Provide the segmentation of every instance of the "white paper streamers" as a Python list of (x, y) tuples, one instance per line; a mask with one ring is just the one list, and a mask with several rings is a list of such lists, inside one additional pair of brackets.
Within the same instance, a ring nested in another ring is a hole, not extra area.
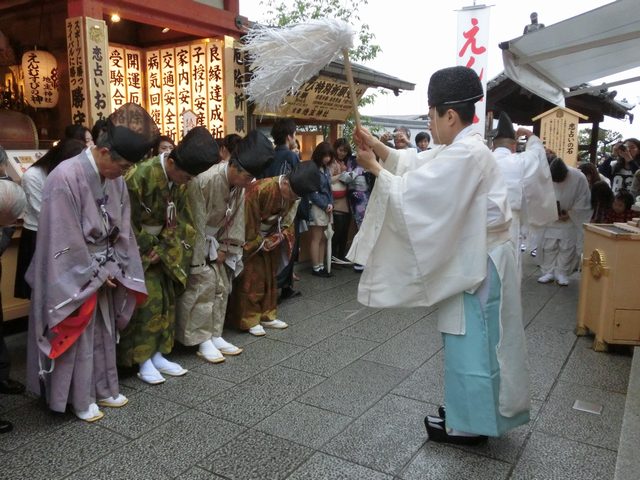
[(266, 27), (258, 27), (251, 29), (244, 39), (244, 50), (248, 53), (252, 68), (252, 76), (245, 88), (248, 99), (256, 104), (261, 111), (276, 112), (287, 95), (295, 93), (307, 80), (316, 75), (325, 66), (339, 56), (342, 50), (351, 48), (353, 39), (353, 30), (349, 24), (339, 19), (315, 19), (307, 22), (280, 28)]

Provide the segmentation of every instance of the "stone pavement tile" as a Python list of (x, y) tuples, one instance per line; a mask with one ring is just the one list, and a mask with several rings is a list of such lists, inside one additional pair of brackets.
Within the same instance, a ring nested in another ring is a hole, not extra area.
[(420, 367), (413, 372), (410, 376), (393, 389), (392, 393), (436, 405), (441, 405), (444, 401), (444, 357), (443, 350), (441, 350)]
[(328, 338), (301, 352), (285, 360), (282, 365), (311, 373), (326, 376), (330, 376), (343, 368), (350, 363), (358, 359), (371, 350), (380, 344), (373, 342), (345, 335), (338, 334)]
[(308, 458), (312, 455), (313, 450), (297, 444), (253, 430), (247, 430), (205, 459), (199, 462), (198, 466), (230, 480), (245, 480), (262, 479), (277, 480), (284, 479), (301, 465)]
[(458, 449), (453, 446), (427, 441), (410, 463), (400, 474), (399, 478), (405, 480), (445, 479), (466, 480), (494, 480), (507, 479), (511, 468), (510, 464)]
[(392, 480), (392, 477), (357, 464), (349, 462), (345, 460), (317, 452), (290, 476), (286, 480), (388, 480)]
[(283, 438), (311, 448), (318, 449), (326, 442), (342, 431), (353, 419), (345, 416), (293, 401), (258, 424), (253, 428), (277, 437)]
[(442, 348), (442, 337), (437, 328), (437, 322), (436, 313), (431, 313), (395, 336), (384, 342), (379, 347), (365, 355), (363, 359), (401, 368), (414, 370), (424, 363)]
[(628, 383), (632, 357), (628, 355), (602, 352), (596, 352), (591, 348), (593, 337), (580, 337), (569, 361), (564, 369), (560, 378), (562, 380), (620, 393), (627, 393)]
[(68, 479), (73, 480), (91, 480), (166, 479), (173, 478), (188, 469), (242, 432), (243, 428), (197, 411), (189, 411), (174, 418), (130, 443), (82, 469)]
[(559, 480), (612, 479), (615, 471), (616, 453), (609, 450), (538, 432), (534, 432), (529, 439), (512, 475), (510, 480)]
[[(545, 405), (536, 424), (534, 429), (584, 443), (617, 451), (621, 429), (625, 402), (625, 395), (565, 382), (558, 382)], [(602, 415), (597, 415), (576, 410), (572, 408), (576, 399), (598, 404), (603, 406)]]
[(531, 398), (539, 400), (545, 400), (552, 388), (563, 366), (565, 359), (551, 356), (539, 355), (529, 352), (528, 360), (531, 384)]
[(289, 357), (301, 351), (301, 347), (282, 342), (269, 338), (271, 330), (267, 330), (267, 337), (262, 337), (257, 341), (246, 347), (241, 355), (234, 357), (228, 357), (223, 363), (215, 365), (214, 369), (207, 363), (193, 369), (197, 373), (208, 375), (233, 383), (239, 383), (263, 371)]
[(0, 450), (10, 451), (48, 435), (53, 431), (74, 422), (76, 418), (73, 414), (62, 414), (51, 412), (44, 404), (38, 400), (34, 400), (21, 407), (6, 412), (2, 412), (1, 418), (14, 424), (14, 429), (12, 433), (0, 435)]
[[(168, 377), (166, 382), (155, 387), (152, 390), (153, 395), (189, 407), (193, 407), (234, 386), (234, 384), (206, 375), (203, 375), (196, 372), (191, 372), (181, 377)], [(210, 368), (215, 369), (217, 365), (210, 364)]]
[(120, 368), (118, 374), (119, 378), (118, 378), (120, 387), (124, 387), (130, 389), (129, 393), (120, 392), (128, 396), (134, 392), (140, 392), (146, 390), (152, 386), (140, 380), (137, 376), (138, 369), (134, 367), (131, 368), (121, 369)]
[(4, 414), (6, 412), (32, 403), (37, 397), (34, 395), (27, 393), (23, 394), (17, 395), (0, 395), (0, 414)]
[(547, 287), (557, 289), (556, 293), (551, 297), (549, 301), (536, 316), (531, 324), (534, 325), (546, 325), (563, 329), (574, 329), (576, 325), (577, 303), (579, 286), (578, 282), (574, 281), (567, 287), (560, 288), (547, 285)]
[(3, 458), (0, 467), (0, 478), (7, 479), (27, 479), (31, 480), (42, 479), (50, 480), (60, 478), (71, 473), (84, 465), (102, 457), (111, 451), (125, 444), (126, 438), (101, 427), (98, 423), (90, 424), (77, 420), (40, 438), (7, 455)]
[(531, 278), (523, 279), (522, 286), (522, 292), (523, 322), (525, 325), (529, 324), (544, 307), (553, 295), (557, 292), (557, 288), (550, 288), (550, 286), (537, 283), (537, 277)]
[(198, 467), (194, 467), (185, 472), (176, 478), (176, 480), (225, 480), (224, 477), (219, 476)]
[(231, 328), (225, 328), (223, 331), (223, 338), (227, 341), (239, 347), (244, 347), (250, 344), (259, 340), (259, 338), (245, 332), (241, 331)]
[(359, 416), (402, 381), (409, 373), (408, 371), (371, 362), (357, 360), (299, 398), (298, 401), (352, 417)]
[(408, 463), (427, 438), (423, 420), (431, 407), (424, 403), (402, 397), (388, 395), (351, 424), (340, 434), (326, 444), (321, 450), (329, 454), (393, 475), (398, 474), (404, 465)]
[(339, 277), (334, 277), (329, 279), (312, 276), (305, 277), (304, 282), (300, 282), (299, 285), (304, 297), (322, 303), (335, 305), (343, 303), (356, 297), (357, 287), (359, 280), (359, 276), (353, 275), (348, 275), (348, 277), (343, 277), (341, 273)]
[(486, 443), (478, 446), (459, 446), (459, 448), (474, 454), (483, 455), (498, 460), (514, 464), (523, 448), (526, 440), (535, 424), (543, 403), (533, 400), (530, 415), (531, 419), (529, 423), (516, 428), (497, 438), (490, 436)]
[(427, 308), (412, 308), (402, 309), (398, 308), (394, 309), (381, 310), (343, 331), (345, 334), (381, 343), (386, 341), (415, 323), (430, 312)]
[(198, 409), (210, 414), (245, 426), (252, 426), (259, 422), (325, 379), (323, 377), (279, 366), (276, 366), (226, 391), (199, 405)]
[(530, 356), (550, 356), (557, 358), (566, 359), (577, 339), (573, 329), (564, 329), (533, 324), (524, 330), (527, 343), (527, 349)]
[(319, 299), (308, 299), (304, 293), (303, 295), (280, 303), (277, 308), (277, 314), (278, 318), (285, 321), (291, 325), (303, 322), (316, 315), (326, 311), (334, 306), (334, 303), (330, 303)]
[(176, 416), (185, 411), (186, 407), (163, 399), (156, 396), (153, 388), (149, 390), (135, 394), (129, 397), (129, 403), (125, 406), (121, 408), (106, 408), (100, 409), (105, 413), (104, 418), (100, 421), (100, 425), (130, 438), (136, 438), (166, 422), (171, 418)]
[(304, 346), (311, 346), (375, 313), (377, 311), (360, 305), (354, 300), (335, 306), (330, 309), (318, 314), (303, 321), (293, 324), (289, 328), (281, 330), (274, 330), (270, 336), (275, 339), (289, 343)]

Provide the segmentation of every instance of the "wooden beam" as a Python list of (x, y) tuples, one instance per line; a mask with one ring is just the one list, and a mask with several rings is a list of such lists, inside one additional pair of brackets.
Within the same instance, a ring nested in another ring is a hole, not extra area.
[[(227, 35), (238, 37), (242, 32), (236, 25), (237, 11), (230, 11), (218, 9), (196, 2), (184, 0), (107, 0), (103, 2), (103, 14), (109, 14), (116, 11), (122, 18), (148, 25), (154, 25), (161, 28), (169, 28), (175, 31), (184, 32), (197, 37), (205, 37)], [(231, 7), (235, 7), (234, 2), (227, 2)]]

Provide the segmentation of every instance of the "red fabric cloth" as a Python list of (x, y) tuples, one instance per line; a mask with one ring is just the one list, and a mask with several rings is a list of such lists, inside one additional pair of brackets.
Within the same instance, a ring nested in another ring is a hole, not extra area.
[(63, 354), (82, 334), (91, 320), (93, 316), (97, 303), (97, 291), (87, 299), (80, 307), (77, 311), (77, 315), (67, 317), (61, 322), (51, 329), (55, 335), (51, 341), (51, 350), (49, 354), (49, 358), (54, 359)]
[(336, 190), (332, 191), (332, 195), (334, 199), (338, 199), (343, 198), (347, 196), (347, 191), (346, 189), (344, 190)]
[(605, 213), (603, 223), (607, 223), (611, 224), (615, 222), (620, 222), (625, 223), (633, 219), (633, 217), (637, 216), (637, 212), (631, 210), (627, 210), (621, 213), (617, 213), (612, 209), (608, 209)]

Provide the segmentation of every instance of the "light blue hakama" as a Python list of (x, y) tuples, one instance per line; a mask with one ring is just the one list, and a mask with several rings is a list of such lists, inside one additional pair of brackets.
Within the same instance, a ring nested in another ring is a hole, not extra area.
[(443, 334), (445, 358), (445, 390), (446, 426), (464, 432), (497, 437), (508, 431), (529, 421), (529, 411), (524, 411), (512, 417), (504, 417), (499, 411), (500, 369), (496, 353), (500, 338), (501, 281), (493, 261), (488, 261), (488, 276), (480, 287), (474, 294), (464, 293), (464, 314), (467, 332), (463, 335)]

